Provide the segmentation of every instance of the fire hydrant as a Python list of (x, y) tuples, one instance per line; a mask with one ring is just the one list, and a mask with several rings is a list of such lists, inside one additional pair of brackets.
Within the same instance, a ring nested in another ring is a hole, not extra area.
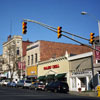
[(99, 98), (100, 96), (100, 86), (97, 86), (98, 96)]

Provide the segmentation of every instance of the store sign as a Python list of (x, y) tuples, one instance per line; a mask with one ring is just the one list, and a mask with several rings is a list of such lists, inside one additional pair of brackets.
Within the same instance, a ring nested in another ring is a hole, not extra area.
[(51, 65), (53, 66), (48, 66), (44, 67), (44, 70), (55, 69), (55, 68), (59, 68), (59, 65)]
[(92, 75), (92, 71), (85, 71), (81, 72), (72, 72), (72, 76), (81, 76)]
[(96, 49), (99, 50), (99, 51), (95, 51), (95, 54), (96, 60), (100, 60), (100, 52), (99, 53), (100, 50), (100, 46), (96, 46)]

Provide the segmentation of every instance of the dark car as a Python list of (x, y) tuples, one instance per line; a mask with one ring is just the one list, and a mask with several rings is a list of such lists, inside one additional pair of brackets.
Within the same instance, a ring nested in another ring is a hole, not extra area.
[(56, 82), (51, 82), (46, 85), (45, 88), (46, 91), (51, 90), (49, 91), (59, 92), (63, 92), (67, 93), (69, 91), (69, 87), (67, 83), (59, 81), (54, 81)]

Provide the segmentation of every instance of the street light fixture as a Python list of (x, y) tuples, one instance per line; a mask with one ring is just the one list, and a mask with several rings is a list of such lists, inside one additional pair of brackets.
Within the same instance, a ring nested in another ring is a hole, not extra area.
[(99, 33), (99, 44), (100, 42), (100, 20), (99, 20), (94, 16), (84, 11), (82, 11), (81, 14), (84, 15), (88, 15), (95, 19), (98, 23)]

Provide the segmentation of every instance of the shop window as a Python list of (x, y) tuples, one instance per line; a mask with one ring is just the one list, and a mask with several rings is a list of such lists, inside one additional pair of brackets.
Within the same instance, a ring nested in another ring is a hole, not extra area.
[(72, 78), (72, 88), (76, 88), (76, 78)]
[(80, 78), (82, 88), (83, 87), (85, 87), (86, 83), (86, 78)]

